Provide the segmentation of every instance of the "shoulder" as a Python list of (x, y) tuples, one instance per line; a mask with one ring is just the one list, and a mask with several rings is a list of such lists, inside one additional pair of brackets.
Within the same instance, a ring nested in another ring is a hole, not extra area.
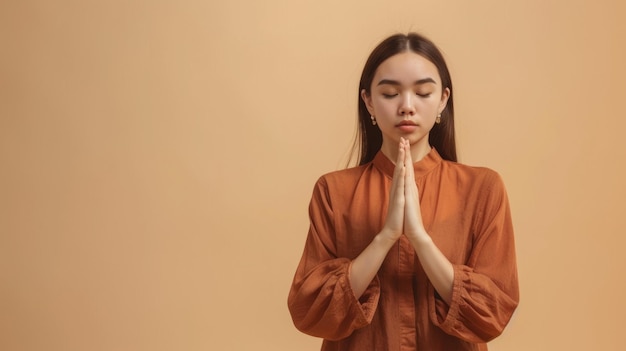
[(367, 172), (370, 167), (370, 164), (365, 164), (367, 165), (358, 166), (336, 171), (330, 172), (323, 175), (317, 180), (317, 184), (321, 184), (327, 187), (333, 187), (338, 186), (345, 187), (345, 186), (356, 182)]
[(461, 184), (479, 188), (483, 191), (490, 191), (496, 188), (504, 190), (504, 184), (502, 178), (498, 172), (490, 168), (479, 166), (473, 166), (455, 162), (444, 160), (442, 162), (442, 168), (444, 176), (450, 177), (455, 179)]
[(449, 172), (453, 172), (466, 177), (477, 180), (491, 180), (500, 179), (499, 173), (492, 169), (486, 167), (478, 166), (473, 166), (446, 160), (442, 160), (442, 166)]
[(365, 174), (371, 173), (371, 163), (364, 165), (335, 171), (324, 174), (318, 178), (315, 184), (314, 192), (314, 196), (322, 196), (330, 200), (332, 198), (338, 199), (347, 198), (351, 198), (357, 189), (361, 180)]

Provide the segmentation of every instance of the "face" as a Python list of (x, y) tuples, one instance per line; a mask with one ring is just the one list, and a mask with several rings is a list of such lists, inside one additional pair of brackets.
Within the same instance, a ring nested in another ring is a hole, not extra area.
[(405, 52), (393, 56), (384, 61), (377, 69), (369, 93), (364, 90), (360, 93), (370, 114), (374, 116), (383, 136), (383, 143), (381, 148), (384, 152), (396, 149), (401, 137), (408, 139), (412, 147), (428, 147), (428, 135), (434, 124), (437, 116), (444, 110), (450, 93), (448, 88), (443, 89), (440, 76), (436, 67), (431, 61), (413, 52)]

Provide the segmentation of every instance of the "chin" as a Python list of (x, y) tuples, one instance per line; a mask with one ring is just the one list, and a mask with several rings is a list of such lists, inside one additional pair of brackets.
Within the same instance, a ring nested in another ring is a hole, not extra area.
[(427, 145), (428, 143), (428, 135), (411, 135), (403, 137), (408, 140), (410, 145), (413, 146), (420, 143), (425, 142)]

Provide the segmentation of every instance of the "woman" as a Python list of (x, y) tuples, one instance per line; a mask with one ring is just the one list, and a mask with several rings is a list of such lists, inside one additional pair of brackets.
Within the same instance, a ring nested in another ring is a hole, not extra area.
[(486, 168), (470, 167), (456, 162), (452, 84), (444, 59), (434, 44), (417, 33), (387, 37), (371, 54), (364, 67), (359, 90), (359, 109), (360, 153), (359, 166), (321, 176), (315, 187), (310, 205), (310, 227), (302, 258), (296, 272), (287, 303), (296, 327), (305, 333), (324, 338), (322, 350), (487, 350), (486, 343), (501, 333), (515, 310), (519, 297), (512, 223), (505, 188), (498, 174)]

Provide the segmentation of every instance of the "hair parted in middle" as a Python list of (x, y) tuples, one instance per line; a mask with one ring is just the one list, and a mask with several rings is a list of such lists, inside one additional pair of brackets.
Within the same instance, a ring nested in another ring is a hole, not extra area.
[(361, 96), (361, 91), (365, 90), (366, 94), (371, 94), (371, 85), (377, 69), (385, 60), (397, 54), (409, 51), (420, 55), (433, 63), (436, 67), (442, 82), (442, 91), (448, 88), (450, 92), (446, 107), (441, 114), (441, 122), (434, 125), (429, 134), (429, 142), (444, 159), (457, 162), (454, 125), (454, 111), (452, 81), (445, 61), (442, 54), (433, 42), (421, 35), (416, 33), (395, 34), (382, 41), (372, 52), (366, 62), (360, 80), (358, 95), (358, 129), (353, 151), (359, 153), (357, 165), (362, 165), (372, 161), (382, 144), (382, 134), (379, 128), (372, 124), (371, 117)]

